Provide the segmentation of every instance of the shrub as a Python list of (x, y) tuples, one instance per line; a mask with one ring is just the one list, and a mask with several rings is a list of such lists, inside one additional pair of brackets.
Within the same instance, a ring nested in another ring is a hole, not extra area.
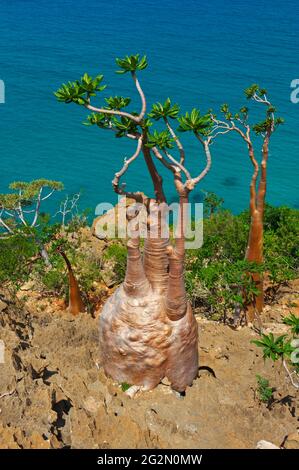
[[(258, 292), (253, 282), (245, 273), (252, 272), (264, 272), (269, 282), (266, 292), (266, 300), (271, 301), (275, 300), (281, 286), (298, 276), (299, 262), (298, 250), (299, 210), (283, 207), (274, 207), (267, 205), (265, 212), (265, 237), (264, 264), (259, 266), (244, 262), (250, 220), (249, 211), (244, 211), (239, 215), (233, 215), (230, 211), (220, 210), (204, 221), (204, 245), (199, 249), (187, 251), (186, 270), (186, 286), (189, 299), (195, 307), (204, 307), (207, 314), (214, 319), (219, 319), (238, 306), (242, 307)], [(244, 299), (244, 292), (248, 294)]]
[(104, 260), (109, 261), (107, 260), (112, 260), (114, 266), (114, 270), (117, 280), (117, 282), (121, 283), (125, 277), (127, 257), (127, 251), (126, 247), (122, 244), (118, 242), (114, 242), (108, 246), (104, 254)]
[(299, 370), (298, 366), (299, 360), (298, 356), (299, 352), (299, 339), (293, 337), (295, 333), (296, 333), (298, 324), (291, 315), (285, 318), (285, 323), (292, 326), (291, 330), (293, 335), (291, 338), (286, 335), (282, 335), (276, 338), (272, 333), (266, 334), (261, 334), (260, 339), (250, 341), (263, 350), (263, 356), (265, 360), (268, 359), (272, 360), (274, 363), (280, 360), (292, 385), (297, 389), (299, 389)]
[(257, 374), (256, 376), (257, 382), (257, 394), (260, 401), (270, 406), (273, 401), (273, 394), (274, 390), (273, 388), (269, 386), (269, 380)]
[(37, 253), (37, 247), (33, 240), (22, 235), (22, 234), (18, 234), (6, 239), (0, 239), (0, 283), (10, 282), (16, 288), (17, 288), (28, 279), (31, 271), (32, 259)]

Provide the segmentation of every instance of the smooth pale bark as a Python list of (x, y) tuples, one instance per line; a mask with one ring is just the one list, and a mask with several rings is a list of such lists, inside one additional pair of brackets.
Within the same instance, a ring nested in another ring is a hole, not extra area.
[(153, 200), (150, 204), (151, 220), (147, 219), (151, 229), (147, 234), (144, 244), (144, 252), (143, 256), (144, 270), (153, 290), (158, 292), (165, 293), (168, 285), (168, 280), (169, 262), (167, 252), (167, 248), (169, 244), (169, 238), (166, 233), (162, 236), (163, 225), (162, 222), (165, 222), (166, 213), (165, 212), (165, 205), (160, 205)]
[[(250, 209), (251, 221), (248, 242), (245, 259), (258, 264), (262, 264), (264, 260), (263, 253), (263, 223), (266, 191), (267, 175), (267, 165), (269, 153), (269, 142), (271, 133), (270, 129), (265, 136), (262, 151), (261, 174), (259, 184), (257, 190), (257, 180), (259, 172), (259, 166), (255, 158), (251, 142), (249, 144), (249, 155), (254, 168), (254, 172), (251, 180), (250, 189)], [(249, 321), (253, 321), (256, 315), (260, 314), (264, 307), (263, 275), (259, 273), (250, 273), (255, 283), (259, 293), (255, 298), (254, 301), (249, 303), (246, 310), (247, 317)]]
[(185, 293), (183, 273), (184, 253), (184, 239), (179, 236), (174, 247), (170, 250), (168, 237), (161, 237), (161, 217), (157, 217), (159, 210), (159, 204), (151, 200), (152, 230), (145, 242), (143, 260), (141, 257), (138, 238), (128, 240), (128, 262), (124, 284), (118, 288), (105, 304), (100, 316), (100, 341), (103, 366), (106, 374), (118, 382), (141, 386), (145, 389), (153, 389), (166, 376), (174, 389), (182, 393), (198, 375), (198, 327)]
[[(256, 213), (251, 216), (251, 223), (249, 236), (247, 249), (246, 254), (246, 260), (250, 262), (254, 262), (260, 265), (263, 261), (263, 221), (259, 212), (257, 210)], [(259, 273), (250, 273), (251, 276), (256, 286), (259, 291), (259, 295), (255, 296), (254, 301), (248, 304), (246, 313), (249, 321), (254, 321), (256, 312), (261, 313), (263, 309), (264, 305), (263, 284), (263, 276)]]
[(139, 247), (139, 238), (129, 240), (127, 246), (128, 252), (127, 259), (127, 263), (126, 274), (123, 286), (125, 291), (126, 295), (134, 297), (138, 297), (143, 296), (149, 291), (150, 285), (147, 278), (146, 278), (143, 266), (141, 253)]
[(178, 232), (175, 239), (175, 247), (169, 246), (168, 250), (169, 256), (169, 275), (166, 302), (167, 315), (172, 320), (178, 320), (186, 314), (187, 304), (187, 299), (184, 278), (185, 247), (185, 236), (184, 232), (185, 228), (185, 221), (187, 216), (186, 209), (188, 202), (188, 194), (186, 192), (180, 195), (180, 205), (179, 222), (177, 228)]

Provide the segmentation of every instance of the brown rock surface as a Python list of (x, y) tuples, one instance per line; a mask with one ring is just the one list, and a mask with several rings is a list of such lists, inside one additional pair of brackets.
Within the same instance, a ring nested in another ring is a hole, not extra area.
[[(123, 448), (255, 448), (258, 441), (266, 440), (280, 446), (287, 434), (286, 447), (298, 441), (291, 438), (298, 425), (298, 392), (287, 382), (283, 368), (263, 360), (261, 351), (249, 342), (258, 336), (251, 328), (246, 327), (236, 331), (227, 326), (198, 317), (200, 365), (209, 367), (214, 371), (216, 378), (206, 369), (199, 370), (199, 377), (187, 391), (185, 398), (178, 398), (171, 390), (168, 384), (160, 384), (154, 391), (138, 393), (132, 400), (125, 394), (119, 385), (106, 378), (101, 367), (98, 344), (98, 319), (82, 313), (77, 318), (60, 311), (55, 314), (44, 311), (39, 313), (13, 307), (9, 304), (0, 317), (0, 338), (5, 342), (5, 363), (0, 365), (0, 448)], [(269, 409), (256, 398), (256, 373), (266, 377), (275, 389), (275, 403)], [(272, 329), (280, 331), (279, 326)]]

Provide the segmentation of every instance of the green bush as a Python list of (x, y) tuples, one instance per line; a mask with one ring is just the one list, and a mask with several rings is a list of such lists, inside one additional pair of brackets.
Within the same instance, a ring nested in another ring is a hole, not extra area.
[(127, 248), (122, 244), (118, 242), (114, 242), (108, 246), (104, 254), (104, 260), (109, 261), (107, 260), (112, 260), (114, 265), (113, 269), (119, 283), (123, 281), (125, 277), (126, 270), (127, 256)]
[(269, 380), (257, 374), (256, 376), (257, 382), (257, 394), (260, 401), (270, 406), (273, 401), (273, 393), (274, 389), (273, 388), (269, 386)]
[(291, 326), (291, 335), (284, 334), (278, 337), (274, 337), (273, 333), (265, 334), (261, 333), (259, 340), (252, 340), (251, 342), (263, 350), (263, 358), (266, 360), (272, 360), (275, 364), (278, 360), (282, 363), (288, 379), (294, 388), (299, 389), (299, 340), (297, 336), (299, 329), (299, 323), (297, 318), (292, 314), (284, 318), (284, 323)]
[(37, 255), (37, 247), (32, 238), (27, 238), (21, 234), (17, 234), (6, 239), (0, 239), (0, 283), (11, 282), (13, 286), (17, 288), (28, 279), (31, 271), (32, 258)]
[(66, 273), (61, 270), (57, 269), (54, 268), (49, 271), (44, 273), (42, 277), (42, 282), (47, 291), (49, 291), (53, 294), (58, 295), (66, 295), (68, 283)]
[(266, 300), (274, 301), (281, 285), (298, 276), (299, 266), (298, 238), (299, 228), (299, 211), (286, 207), (274, 207), (267, 205), (265, 209), (264, 252), (265, 261), (263, 265), (255, 266), (244, 262), (250, 224), (249, 212), (245, 211), (238, 215), (233, 215), (230, 211), (220, 210), (204, 221), (203, 228), (204, 242), (201, 248), (194, 250), (188, 250), (186, 256), (186, 285), (188, 296), (194, 307), (204, 307), (207, 314), (213, 318), (219, 319), (237, 306), (244, 306), (244, 294), (246, 290), (248, 302), (257, 291), (253, 283), (245, 273), (257, 271), (264, 272), (270, 283), (266, 293)]

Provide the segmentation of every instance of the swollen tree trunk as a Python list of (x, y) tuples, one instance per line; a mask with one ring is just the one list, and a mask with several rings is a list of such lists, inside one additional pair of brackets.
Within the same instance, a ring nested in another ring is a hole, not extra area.
[[(251, 216), (251, 223), (249, 236), (247, 249), (246, 254), (246, 260), (250, 262), (254, 262), (260, 265), (263, 261), (263, 221), (260, 212), (256, 210), (256, 213)], [(262, 312), (264, 306), (263, 283), (263, 276), (259, 273), (254, 272), (250, 274), (259, 292), (259, 294), (255, 296), (254, 300), (247, 305), (247, 316), (249, 321), (254, 321), (256, 313), (258, 314)]]
[[(258, 163), (256, 162), (251, 143), (249, 146), (249, 154), (254, 167), (254, 173), (252, 177), (250, 188), (250, 209), (251, 221), (248, 242), (245, 259), (250, 262), (254, 262), (258, 264), (262, 264), (264, 260), (263, 255), (263, 229), (264, 211), (266, 191), (267, 175), (267, 165), (269, 150), (270, 129), (266, 135), (264, 141), (262, 153), (263, 156), (261, 164), (261, 175), (258, 190), (256, 190), (257, 183), (257, 179), (259, 171)], [(262, 311), (264, 306), (263, 275), (259, 273), (251, 273), (251, 276), (259, 292), (259, 294), (255, 296), (254, 300), (247, 305), (246, 313), (249, 321), (253, 321), (256, 315), (259, 315)]]
[(197, 324), (186, 298), (183, 275), (184, 253), (184, 240), (181, 232), (174, 247), (169, 247), (169, 241), (161, 232), (161, 216), (160, 205), (155, 201), (150, 202), (151, 230), (148, 234), (145, 244), (143, 258), (140, 252), (138, 237), (128, 241), (127, 271), (124, 282), (107, 301), (100, 315), (100, 342), (103, 366), (106, 374), (118, 382), (141, 386), (145, 389), (152, 389), (166, 376), (174, 390), (181, 392), (196, 378), (198, 371), (198, 353), (197, 349), (198, 333)]
[(68, 270), (69, 284), (69, 304), (68, 309), (71, 314), (75, 316), (80, 313), (85, 311), (85, 307), (82, 299), (78, 283), (73, 272), (70, 262), (65, 254), (62, 250), (58, 250), (58, 251), (64, 259)]

